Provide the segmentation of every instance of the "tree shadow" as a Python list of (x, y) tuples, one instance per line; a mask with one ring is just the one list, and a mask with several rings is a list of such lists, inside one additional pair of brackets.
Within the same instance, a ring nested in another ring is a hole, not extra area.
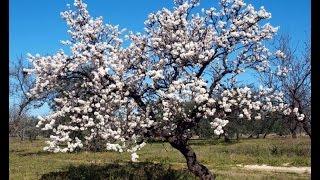
[(190, 145), (200, 145), (198, 146), (207, 145), (229, 145), (241, 143), (241, 141), (239, 141), (231, 139), (229, 141), (225, 142), (224, 140), (220, 139), (213, 139), (207, 140), (200, 139), (196, 140), (191, 140), (187, 143)]
[(20, 153), (26, 151), (22, 149), (21, 150), (17, 150), (13, 149), (8, 151), (10, 152), (8, 153)]
[(67, 171), (59, 172), (51, 172), (42, 176), (40, 180), (66, 179), (77, 180), (75, 179), (90, 180), (114, 179), (137, 180), (143, 179), (149, 180), (153, 179), (162, 180), (162, 179), (169, 180), (178, 179), (185, 180), (191, 179), (193, 180), (197, 178), (189, 172), (189, 171), (185, 169), (181, 170), (173, 170), (170, 166), (161, 164), (157, 164), (146, 162), (142, 162), (138, 163), (113, 164), (99, 165), (91, 165), (69, 166)]
[(30, 152), (22, 153), (18, 153), (18, 156), (23, 156), (21, 157), (28, 156), (38, 156), (52, 154), (51, 152), (43, 151), (39, 151), (35, 152)]

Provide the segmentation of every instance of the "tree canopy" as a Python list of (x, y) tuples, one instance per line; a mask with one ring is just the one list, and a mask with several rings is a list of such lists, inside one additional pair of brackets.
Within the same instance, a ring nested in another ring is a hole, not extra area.
[[(45, 117), (41, 117), (38, 126), (53, 132), (45, 150), (56, 152), (72, 152), (85, 146), (95, 139), (100, 138), (104, 140), (106, 150), (125, 151), (131, 152), (133, 162), (139, 157), (136, 151), (143, 147), (149, 138), (162, 137), (186, 157), (189, 170), (204, 179), (213, 179), (211, 172), (197, 161), (195, 153), (187, 143), (191, 136), (190, 129), (196, 126), (202, 118), (212, 118), (211, 127), (217, 135), (225, 133), (223, 129), (229, 122), (228, 117), (231, 112), (239, 118), (252, 119), (260, 119), (268, 114), (277, 112), (282, 115), (303, 119), (304, 115), (299, 113), (297, 108), (292, 108), (283, 102), (283, 94), (264, 87), (254, 94), (249, 87), (238, 87), (237, 76), (250, 71), (262, 71), (271, 73), (275, 71), (269, 62), (283, 59), (286, 55), (279, 50), (272, 52), (265, 45), (265, 41), (273, 38), (278, 28), (263, 22), (272, 16), (262, 7), (257, 10), (250, 4), (246, 4), (241, 0), (220, 0), (220, 10), (214, 8), (204, 9), (199, 13), (193, 13), (194, 7), (199, 6), (198, 0), (176, 0), (174, 9), (164, 9), (150, 14), (145, 22), (145, 31), (140, 33), (127, 33), (116, 26), (103, 23), (102, 17), (94, 18), (89, 15), (86, 4), (79, 0), (75, 0), (73, 8), (61, 13), (69, 28), (70, 39), (62, 43), (70, 47), (71, 51), (69, 55), (61, 51), (51, 56), (29, 55), (33, 68), (25, 69), (26, 73), (32, 74), (36, 79), (35, 85), (27, 95), (32, 99), (39, 99), (47, 97), (52, 100), (53, 113)], [(276, 72), (280, 75), (287, 72), (286, 67), (279, 67)], [(128, 47), (124, 47), (123, 41), (131, 42)]]

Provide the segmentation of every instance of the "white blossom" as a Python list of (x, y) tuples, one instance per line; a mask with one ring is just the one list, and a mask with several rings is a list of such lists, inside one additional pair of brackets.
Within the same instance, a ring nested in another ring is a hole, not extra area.
[[(294, 108), (293, 112), (283, 101), (283, 96), (279, 93), (270, 94), (270, 90), (263, 88), (254, 95), (251, 88), (246, 87), (223, 89), (230, 83), (236, 85), (237, 74), (246, 72), (247, 66), (260, 71), (270, 71), (270, 58), (272, 54), (264, 44), (265, 40), (271, 39), (279, 29), (267, 23), (263, 25), (262, 20), (268, 19), (272, 16), (263, 7), (256, 11), (253, 6), (245, 3), (241, 0), (220, 0), (221, 11), (214, 8), (204, 9), (201, 14), (192, 14), (191, 9), (200, 4), (195, 0), (186, 1), (182, 0), (175, 0), (175, 8), (169, 9), (165, 8), (155, 13), (150, 14), (145, 22), (146, 27), (144, 32), (138, 33), (129, 32), (125, 35), (129, 45), (124, 47), (122, 36), (124, 32), (117, 26), (103, 23), (102, 17), (94, 18), (89, 15), (86, 4), (79, 0), (74, 0), (74, 8), (61, 13), (69, 28), (70, 40), (62, 41), (65, 45), (70, 46), (70, 55), (60, 51), (51, 56), (27, 55), (33, 67), (24, 71), (35, 76), (36, 80), (35, 86), (28, 92), (30, 98), (40, 99), (53, 96), (54, 111), (46, 117), (39, 117), (38, 126), (52, 134), (44, 150), (54, 152), (72, 152), (89, 145), (98, 137), (104, 141), (105, 149), (121, 152), (127, 151), (131, 153), (131, 161), (137, 161), (138, 156), (136, 152), (145, 145), (144, 141), (150, 136), (157, 136), (151, 132), (158, 132), (164, 137), (169, 137), (177, 133), (177, 127), (181, 124), (196, 124), (199, 119), (204, 118), (212, 120), (210, 124), (216, 135), (225, 134), (225, 128), (229, 122), (229, 114), (236, 113), (241, 118), (248, 120), (254, 119), (262, 119), (264, 115), (273, 112), (278, 112), (288, 116), (294, 115), (298, 120), (304, 120), (304, 115)], [(289, 70), (284, 67), (278, 67), (278, 74), (285, 75)], [(189, 129), (184, 129), (181, 135), (188, 137)], [(284, 58), (284, 54), (276, 50), (276, 56)], [(236, 54), (232, 58), (229, 54)], [(78, 138), (75, 134), (81, 134)]]

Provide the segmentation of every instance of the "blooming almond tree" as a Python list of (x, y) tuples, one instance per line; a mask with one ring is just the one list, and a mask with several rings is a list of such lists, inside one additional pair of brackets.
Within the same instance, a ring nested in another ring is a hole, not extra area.
[[(273, 37), (277, 29), (267, 23), (262, 25), (262, 21), (272, 16), (262, 7), (256, 11), (252, 5), (247, 5), (241, 0), (220, 0), (220, 11), (213, 8), (205, 9), (200, 13), (193, 13), (194, 8), (200, 4), (197, 0), (175, 0), (175, 7), (171, 10), (165, 8), (149, 16), (145, 23), (145, 32), (135, 34), (131, 32), (122, 37), (123, 31), (116, 26), (103, 24), (102, 18), (92, 18), (86, 9), (87, 5), (80, 0), (75, 0), (73, 9), (69, 9), (61, 14), (69, 27), (70, 39), (61, 43), (70, 46), (71, 51), (69, 55), (61, 51), (52, 56), (28, 55), (34, 67), (24, 71), (36, 77), (36, 83), (29, 93), (29, 98), (36, 99), (47, 97), (52, 98), (53, 111), (50, 115), (40, 118), (38, 126), (53, 133), (44, 150), (55, 152), (71, 152), (83, 148), (96, 139), (103, 139), (106, 150), (123, 151), (131, 152), (133, 162), (139, 157), (135, 152), (143, 147), (149, 138), (161, 137), (165, 139), (185, 157), (189, 170), (202, 179), (214, 179), (213, 174), (203, 165), (198, 162), (195, 153), (188, 144), (192, 130), (203, 117), (213, 119), (211, 125), (217, 135), (225, 133), (223, 129), (228, 123), (228, 113), (236, 113), (240, 118), (251, 119), (259, 119), (269, 113), (277, 112), (283, 115), (293, 115), (299, 119), (303, 115), (291, 110), (282, 100), (283, 96), (282, 92), (272, 92), (268, 89), (263, 89), (256, 95), (252, 94), (250, 88), (236, 88), (236, 77), (246, 71), (272, 71), (269, 61), (285, 55), (280, 52), (272, 53), (263, 45), (264, 41)], [(125, 48), (122, 39), (131, 43)], [(228, 88), (231, 83), (233, 88)]]

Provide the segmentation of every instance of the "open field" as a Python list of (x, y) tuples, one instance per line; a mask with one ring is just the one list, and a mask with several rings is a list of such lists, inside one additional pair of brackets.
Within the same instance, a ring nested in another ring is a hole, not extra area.
[[(95, 177), (99, 179), (105, 178), (110, 179), (117, 179), (117, 177), (130, 177), (126, 179), (146, 179), (145, 176), (152, 176), (159, 179), (195, 179), (192, 175), (186, 171), (186, 166), (184, 158), (178, 151), (174, 149), (167, 143), (151, 143), (138, 152), (140, 163), (130, 163), (130, 153), (101, 152), (57, 153), (56, 154), (43, 152), (44, 140), (31, 141), (23, 141), (12, 139), (10, 142), (9, 154), (10, 172), (10, 179), (64, 179), (72, 177), (76, 179), (85, 179), (85, 177)], [(284, 166), (288, 167), (293, 166), (310, 166), (310, 156), (311, 150), (309, 137), (299, 137), (298, 139), (284, 138), (250, 139), (245, 139), (238, 142), (232, 142), (228, 144), (215, 140), (193, 140), (190, 143), (196, 152), (199, 160), (215, 173), (219, 179), (310, 179), (310, 174), (305, 172), (296, 172), (274, 171), (244, 168), (244, 165), (257, 165)]]

